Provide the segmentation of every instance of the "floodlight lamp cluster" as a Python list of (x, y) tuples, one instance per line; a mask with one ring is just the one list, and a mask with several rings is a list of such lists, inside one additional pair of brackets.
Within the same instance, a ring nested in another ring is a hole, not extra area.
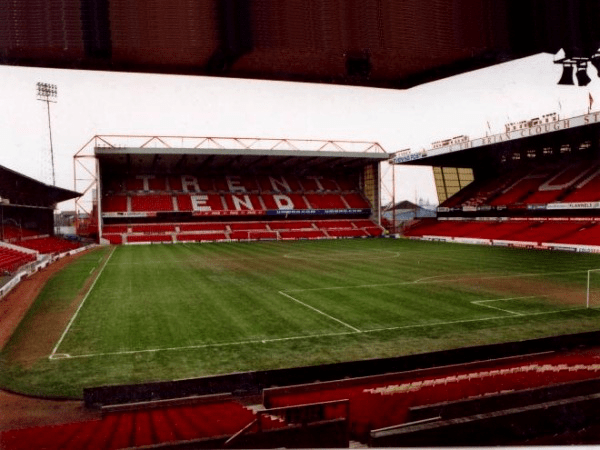
[(57, 85), (53, 84), (37, 82), (37, 96), (46, 99), (53, 98), (57, 97)]
[(589, 56), (577, 56), (565, 57), (554, 61), (555, 64), (562, 64), (563, 70), (560, 80), (558, 82), (559, 85), (575, 85), (573, 74), (577, 80), (578, 86), (586, 86), (592, 81), (587, 72), (588, 63), (592, 65), (596, 68), (597, 74), (600, 78), (600, 48), (593, 55)]

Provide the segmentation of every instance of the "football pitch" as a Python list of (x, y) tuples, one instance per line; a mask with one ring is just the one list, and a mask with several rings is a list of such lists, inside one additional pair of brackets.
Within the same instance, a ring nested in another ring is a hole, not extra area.
[[(268, 369), (412, 354), (458, 347), (596, 330), (600, 327), (600, 300), (592, 296), (591, 308), (586, 307), (587, 270), (600, 268), (600, 256), (596, 255), (386, 239), (356, 239), (350, 240), (120, 246), (105, 248), (86, 254), (58, 275), (42, 294), (0, 355), (3, 368), (0, 383), (12, 389), (36, 394), (79, 396), (85, 386), (187, 378), (239, 371)], [(47, 331), (43, 351), (26, 352), (34, 329), (38, 332), (46, 324), (55, 331)], [(600, 274), (592, 286), (592, 292), (600, 291)]]

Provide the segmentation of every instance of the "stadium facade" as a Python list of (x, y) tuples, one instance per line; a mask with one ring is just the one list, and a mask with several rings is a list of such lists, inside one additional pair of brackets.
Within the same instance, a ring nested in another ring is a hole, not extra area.
[(151, 242), (202, 242), (239, 240), (308, 239), (381, 236), (383, 230), (380, 224), (380, 163), (390, 157), (376, 142), (304, 141), (281, 139), (145, 137), (138, 146), (123, 146), (140, 137), (95, 137), (75, 158), (75, 168), (83, 167), (82, 159), (89, 158), (93, 147), (93, 168), (84, 171), (96, 175), (89, 180), (87, 191), (95, 193), (88, 210), (79, 202), (80, 211), (91, 216), (101, 242), (124, 244)]
[(600, 230), (597, 226), (600, 209), (600, 197), (598, 190), (600, 171), (598, 164), (600, 119), (600, 112), (591, 111), (586, 114), (565, 118), (553, 113), (515, 123), (506, 124), (504, 132), (457, 143), (450, 143), (415, 153), (403, 152), (394, 156), (393, 163), (405, 165), (425, 165), (433, 168), (440, 205), (437, 210), (437, 219), (412, 223), (405, 231), (406, 236), (460, 242), (597, 252), (600, 244)]

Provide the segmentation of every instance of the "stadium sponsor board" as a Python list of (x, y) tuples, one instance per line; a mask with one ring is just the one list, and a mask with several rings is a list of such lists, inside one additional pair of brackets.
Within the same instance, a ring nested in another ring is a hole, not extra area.
[[(329, 215), (333, 214), (338, 215), (367, 214), (371, 213), (371, 208), (353, 208), (349, 209), (291, 209), (269, 210), (220, 210), (194, 211), (190, 214), (195, 217), (204, 216), (240, 216), (273, 215)], [(101, 214), (103, 218), (114, 218), (118, 217), (125, 218), (150, 217), (154, 217), (158, 214), (149, 212), (145, 213), (133, 212), (110, 212)]]
[(573, 203), (552, 203), (547, 205), (547, 209), (550, 210), (576, 209), (600, 209), (600, 202), (577, 202)]
[(488, 239), (474, 238), (459, 237), (455, 237), (453, 240), (454, 242), (468, 244), (487, 245), (491, 245), (491, 240)]
[(596, 246), (573, 244), (565, 244), (551, 243), (547, 244), (545, 243), (541, 246), (546, 249), (555, 250), (568, 251), (580, 253), (600, 253), (600, 246)]
[(103, 218), (109, 218), (126, 217), (130, 218), (143, 217), (155, 217), (157, 213), (147, 212), (103, 212), (102, 215)]
[(492, 245), (499, 246), (511, 247), (522, 248), (541, 248), (537, 242), (525, 241), (502, 240), (495, 240), (495, 239), (491, 241)]
[(265, 215), (267, 211), (263, 210), (209, 210), (207, 211), (196, 211), (192, 212), (192, 216), (224, 216), (257, 215)]
[(267, 210), (266, 213), (268, 215), (318, 215), (341, 214), (345, 215), (352, 214), (364, 214), (371, 213), (371, 208), (355, 208), (353, 209), (295, 209)]

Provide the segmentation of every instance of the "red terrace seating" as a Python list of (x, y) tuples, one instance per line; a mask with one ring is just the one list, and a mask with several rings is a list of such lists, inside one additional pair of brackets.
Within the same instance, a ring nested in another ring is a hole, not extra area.
[(197, 222), (199, 223), (185, 223), (179, 224), (179, 228), (181, 232), (188, 231), (225, 231), (226, 227), (226, 223)]
[(527, 228), (516, 234), (516, 239), (524, 241), (533, 241), (547, 243), (560, 242), (561, 239), (569, 236), (586, 225), (586, 222), (570, 221), (551, 221), (545, 222), (533, 223)]
[(109, 234), (103, 233), (103, 238), (107, 239), (110, 243), (116, 245), (121, 244), (123, 243), (123, 239), (121, 234)]
[(352, 220), (328, 220), (326, 221), (314, 221), (318, 228), (325, 229), (353, 229), (354, 227)]
[(226, 194), (224, 197), (227, 205), (227, 209), (232, 211), (243, 210), (262, 210), (264, 209), (259, 199), (259, 196), (255, 194)]
[(20, 251), (1, 246), (0, 247), (0, 273), (7, 272), (13, 272), (23, 265), (36, 260), (36, 256), (33, 254), (21, 252)]
[(327, 230), (327, 234), (332, 237), (359, 237), (370, 236), (365, 230), (359, 229), (331, 229)]
[(281, 239), (318, 239), (326, 237), (323, 231), (319, 230), (311, 229), (313, 230), (298, 230), (294, 231), (290, 230), (283, 230), (279, 232)]
[(367, 439), (369, 430), (405, 423), (409, 416), (409, 407), (427, 405), (485, 395), (510, 390), (519, 390), (578, 380), (596, 378), (600, 372), (600, 365), (594, 357), (583, 355), (568, 357), (541, 357), (518, 363), (508, 363), (459, 369), (449, 367), (446, 371), (442, 368), (430, 375), (425, 371), (414, 373), (402, 373), (325, 383), (268, 389), (264, 391), (264, 402), (267, 407), (277, 407), (346, 399), (350, 399), (350, 418), (351, 434), (354, 439), (363, 441)]
[(124, 233), (128, 231), (128, 227), (127, 225), (119, 224), (109, 224), (103, 226), (103, 232), (108, 233)]
[[(308, 209), (308, 205), (301, 194), (284, 193), (291, 201), (290, 209)], [(262, 194), (261, 197), (262, 198), (267, 210), (275, 210), (280, 209), (274, 198), (273, 195), (267, 194)], [(280, 200), (281, 204), (285, 201)]]
[(18, 245), (27, 248), (38, 251), (43, 254), (54, 253), (63, 253), (80, 247), (79, 243), (69, 241), (55, 237), (44, 237), (46, 238), (31, 239), (20, 241)]
[(444, 201), (440, 206), (447, 207), (454, 207), (464, 205), (479, 205), (487, 203), (487, 200), (492, 198), (503, 190), (507, 188), (517, 180), (526, 175), (527, 171), (516, 171), (502, 175), (491, 180), (475, 181), (449, 198)]
[(575, 222), (577, 225), (576, 229), (569, 234), (567, 234), (556, 239), (552, 242), (583, 245), (600, 245), (600, 225), (596, 222)]
[[(541, 185), (539, 190), (525, 199), (525, 203), (532, 204), (545, 204), (555, 202), (569, 188), (579, 179), (589, 172), (589, 163), (585, 162), (570, 165), (566, 168), (562, 168), (559, 172), (549, 179), (542, 185)], [(555, 190), (543, 190), (546, 188), (552, 189), (554, 186)]]
[(306, 194), (306, 198), (314, 210), (315, 209), (346, 209), (348, 208), (344, 202), (342, 196), (337, 194)]
[(193, 211), (193, 207), (191, 195), (206, 195), (206, 200), (202, 199), (198, 200), (201, 202), (202, 206), (206, 206), (210, 208), (210, 210), (217, 211), (223, 210), (223, 206), (220, 195), (212, 194), (181, 194), (176, 196), (179, 211)]
[(305, 190), (307, 190), (304, 179), (301, 180), (301, 185), (297, 177), (288, 175), (284, 176), (275, 176), (271, 177), (265, 176), (261, 177), (257, 177), (258, 186), (263, 193), (270, 192), (282, 193), (287, 194), (291, 192), (299, 192)]
[(242, 230), (246, 231), (255, 230), (267, 231), (267, 223), (263, 222), (239, 222), (237, 223), (231, 223), (230, 226), (231, 230)]
[(354, 193), (343, 195), (346, 201), (350, 208), (362, 208), (360, 209), (370, 208), (370, 203), (360, 194)]
[[(174, 444), (194, 440), (231, 436), (255, 420), (256, 416), (252, 411), (233, 401), (218, 402), (191, 406), (171, 407), (108, 414), (100, 420), (53, 426), (7, 431), (0, 434), (0, 447), (4, 450), (17, 450), (34, 448), (75, 450), (82, 449), (118, 449), (145, 446)], [(267, 420), (262, 423), (270, 429), (283, 426), (276, 420)]]
[(251, 230), (249, 231), (234, 231), (230, 233), (230, 239), (239, 240), (277, 240), (277, 232), (267, 231)]
[(433, 222), (425, 221), (406, 231), (405, 236), (435, 236), (462, 237), (544, 243), (567, 243), (585, 245), (600, 245), (600, 227), (596, 227), (592, 221), (543, 220), (537, 221), (515, 220), (511, 221), (492, 221), (488, 222), (466, 221), (445, 221)]
[(127, 212), (127, 196), (123, 195), (105, 195), (102, 200), (102, 211), (107, 212)]
[(132, 225), (132, 233), (138, 233), (140, 232), (145, 233), (152, 233), (171, 232), (175, 232), (175, 226), (167, 224), (139, 224), (137, 225)]
[(356, 220), (352, 222), (357, 228), (364, 229), (371, 236), (377, 237), (383, 235), (383, 229), (372, 221), (370, 220)]
[(139, 196), (131, 196), (131, 210), (136, 212), (151, 211), (173, 211), (173, 205), (172, 196), (168, 195), (141, 195)]
[(336, 180), (338, 184), (340, 189), (343, 191), (354, 191), (358, 190), (357, 186), (356, 185), (352, 180), (344, 178), (339, 178)]
[(236, 194), (243, 195), (252, 192), (256, 192), (260, 190), (259, 185), (254, 177), (238, 176), (225, 176), (214, 179), (214, 188), (218, 191), (231, 192)]
[(598, 166), (594, 166), (579, 183), (574, 186), (574, 190), (560, 201), (569, 203), (574, 202), (587, 202), (600, 200), (600, 169)]
[(272, 230), (291, 230), (308, 229), (312, 229), (312, 223), (307, 221), (297, 221), (281, 222), (275, 221), (273, 222), (269, 222), (269, 225)]
[(202, 233), (193, 233), (195, 234), (187, 233), (176, 234), (176, 239), (183, 242), (190, 241), (194, 241), (198, 242), (205, 241), (217, 241), (224, 240), (228, 239), (226, 234), (223, 232), (206, 232)]
[(172, 238), (171, 235), (167, 235), (161, 234), (162, 235), (154, 234), (145, 234), (143, 235), (130, 235), (127, 237), (127, 241), (132, 243), (137, 242), (172, 242)]
[[(330, 237), (366, 237), (371, 235), (364, 229), (355, 228), (352, 220), (328, 220), (326, 221), (316, 221), (315, 223), (320, 229), (325, 230)], [(368, 221), (372, 228), (374, 224), (372, 222)]]
[(377, 227), (377, 226), (373, 221), (364, 219), (362, 220), (353, 220), (354, 225), (358, 228), (364, 228)]
[(30, 230), (22, 228), (7, 224), (4, 224), (3, 228), (4, 236), (4, 240), (11, 241), (20, 239), (26, 237), (36, 236), (42, 234), (36, 230)]

